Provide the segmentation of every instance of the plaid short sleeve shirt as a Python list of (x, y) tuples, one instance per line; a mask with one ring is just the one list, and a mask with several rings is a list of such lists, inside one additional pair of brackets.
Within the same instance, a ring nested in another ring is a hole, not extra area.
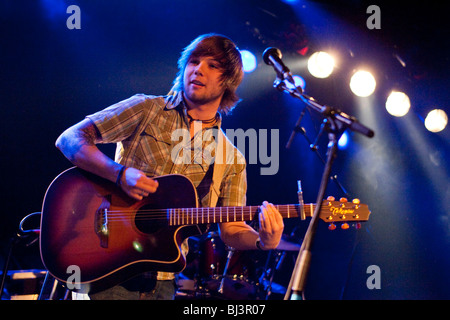
[[(216, 140), (214, 133), (220, 126), (221, 120), (217, 122), (215, 127), (201, 129), (190, 140), (188, 120), (181, 92), (173, 96), (152, 96), (141, 94), (135, 95), (87, 117), (93, 121), (101, 135), (101, 143), (117, 143), (115, 159), (118, 163), (141, 170), (149, 176), (157, 176), (177, 173), (190, 178), (197, 190), (199, 206), (208, 206), (209, 202), (215, 152)], [(220, 189), (218, 206), (244, 206), (246, 202), (246, 168), (244, 156), (233, 145), (234, 157), (234, 162), (226, 165)]]

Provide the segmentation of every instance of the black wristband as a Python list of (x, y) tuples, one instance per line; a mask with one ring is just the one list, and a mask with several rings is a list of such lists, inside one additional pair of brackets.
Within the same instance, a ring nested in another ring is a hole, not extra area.
[(126, 168), (125, 166), (122, 166), (119, 172), (117, 177), (115, 185), (116, 184), (118, 186), (120, 186), (121, 180), (121, 179)]

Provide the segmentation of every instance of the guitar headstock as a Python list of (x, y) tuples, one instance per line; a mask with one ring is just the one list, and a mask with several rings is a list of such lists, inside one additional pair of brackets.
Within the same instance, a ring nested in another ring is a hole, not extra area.
[(360, 229), (360, 223), (368, 220), (371, 212), (366, 204), (361, 204), (359, 199), (354, 199), (350, 202), (345, 198), (341, 198), (338, 202), (334, 197), (330, 196), (322, 202), (321, 212), (320, 210), (319, 218), (328, 223), (330, 223), (329, 229), (333, 231), (336, 227), (335, 223), (342, 223), (341, 228), (344, 229), (350, 228), (348, 222), (356, 222), (356, 228)]

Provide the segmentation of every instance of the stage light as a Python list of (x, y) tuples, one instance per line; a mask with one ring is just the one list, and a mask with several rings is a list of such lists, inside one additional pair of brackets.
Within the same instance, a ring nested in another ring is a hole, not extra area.
[(386, 101), (386, 109), (391, 116), (401, 117), (407, 114), (410, 108), (410, 99), (405, 93), (401, 92), (392, 91), (390, 95), (388, 97)]
[(444, 110), (438, 109), (433, 109), (435, 110), (430, 111), (426, 117), (424, 122), (425, 126), (429, 131), (434, 132), (439, 132), (445, 129), (446, 125), (447, 125), (448, 119), (447, 115)]
[(242, 60), (243, 64), (243, 68), (244, 72), (248, 73), (252, 72), (256, 69), (257, 63), (256, 58), (254, 54), (247, 50), (240, 50)]
[(350, 88), (354, 94), (360, 97), (367, 97), (371, 95), (375, 91), (376, 85), (376, 81), (374, 77), (371, 73), (367, 71), (360, 70), (355, 72), (350, 81)]
[(333, 57), (329, 54), (325, 52), (316, 52), (309, 57), (307, 66), (309, 71), (314, 77), (319, 78), (326, 78), (332, 74), (335, 65), (335, 61)]
[(344, 149), (348, 146), (349, 140), (349, 136), (346, 130), (341, 136), (338, 142), (338, 146), (339, 148)]
[[(293, 78), (295, 82), (295, 86), (298, 87), (300, 87), (304, 92), (306, 85), (306, 84), (305, 80), (301, 77), (297, 75), (294, 75)], [(294, 87), (290, 84), (290, 83), (286, 81), (286, 86), (291, 89)]]
[(295, 75), (293, 76), (295, 83), (295, 85), (298, 87), (302, 88), (303, 92), (304, 91), (306, 87), (306, 83), (304, 79), (301, 77), (297, 75)]

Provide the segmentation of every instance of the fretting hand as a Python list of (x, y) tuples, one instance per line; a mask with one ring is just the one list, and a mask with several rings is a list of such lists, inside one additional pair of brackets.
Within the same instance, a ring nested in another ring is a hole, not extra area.
[(267, 250), (275, 249), (278, 245), (281, 239), (283, 233), (284, 227), (283, 219), (281, 215), (274, 205), (266, 201), (260, 206), (259, 221), (259, 230), (260, 244), (262, 249)]

